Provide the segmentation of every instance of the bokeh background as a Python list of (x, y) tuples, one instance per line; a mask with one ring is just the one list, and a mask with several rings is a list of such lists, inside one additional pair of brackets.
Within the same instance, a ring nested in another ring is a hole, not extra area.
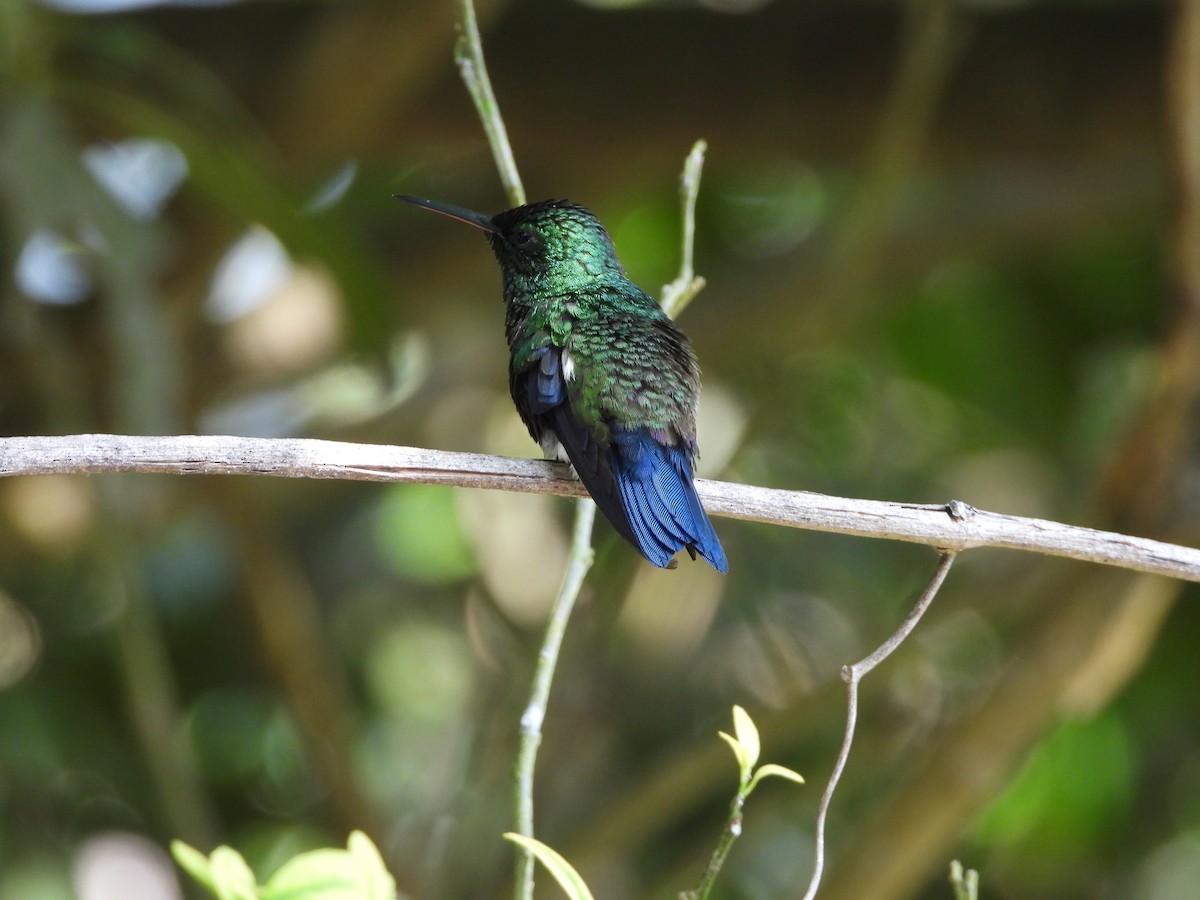
[[(844, 2), (480, 0), (479, 15), (498, 96), (531, 197), (566, 196), (597, 210), (632, 276), (655, 294), (678, 267), (678, 170), (695, 138), (710, 143), (698, 214), (697, 265), (709, 285), (682, 318), (703, 364), (702, 475), (762, 485), (921, 503), (959, 498), (978, 506), (1195, 544), (1199, 522), (1196, 413), (1200, 392), (1200, 4), (1113, 0)], [(0, 10), (0, 434), (203, 433), (314, 437), (537, 456), (507, 398), (498, 273), (478, 234), (391, 200), (398, 190), (495, 212), (506, 205), (480, 126), (454, 67), (451, 0), (179, 3), (121, 0), (5, 0)], [(571, 504), (563, 499), (426, 487), (240, 478), (106, 476), (15, 479), (0, 482), (0, 896), (7, 900), (182, 896), (164, 849), (169, 839), (238, 846), (264, 877), (290, 855), (367, 830), (409, 897), (502, 898), (510, 891), (510, 769), (540, 632), (565, 559)], [(1180, 900), (1200, 896), (1200, 607), (1195, 588), (1094, 566), (984, 549), (964, 555), (918, 634), (865, 684), (858, 742), (831, 815), (826, 900), (949, 897), (944, 870), (953, 857), (981, 870), (985, 897)], [(738, 702), (760, 723), (766, 758), (802, 771), (808, 787), (768, 782), (755, 795), (717, 894), (724, 898), (796, 898), (811, 870), (814, 809), (842, 733), (846, 696), (837, 672), (892, 632), (934, 567), (931, 549), (719, 519), (730, 576), (695, 565), (654, 572), (599, 523), (596, 564), (563, 648), (537, 776), (538, 835), (578, 864), (599, 898), (669, 897), (697, 883), (735, 787), (734, 761), (716, 735)]]

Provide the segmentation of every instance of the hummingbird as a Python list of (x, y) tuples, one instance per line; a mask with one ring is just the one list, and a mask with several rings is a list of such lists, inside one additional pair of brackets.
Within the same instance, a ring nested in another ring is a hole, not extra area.
[(698, 454), (695, 421), (699, 389), (699, 365), (688, 340), (654, 299), (626, 276), (609, 234), (592, 211), (566, 200), (544, 200), (489, 215), (431, 200), (397, 193), (394, 197), (482, 230), (501, 268), (507, 342), (510, 350), (509, 387), (518, 414), (547, 457), (569, 462), (604, 516), (616, 531), (656, 567), (675, 568), (674, 554), (685, 549), (694, 561), (698, 554), (722, 574), (728, 570), (726, 555), (695, 491), (693, 469)]

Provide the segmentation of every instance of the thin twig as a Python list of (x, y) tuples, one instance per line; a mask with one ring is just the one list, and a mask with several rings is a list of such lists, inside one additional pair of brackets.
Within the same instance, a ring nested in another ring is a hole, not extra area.
[[(541, 731), (559, 652), (572, 609), (593, 559), (592, 540), (595, 506), (588, 497), (578, 500), (573, 540), (561, 586), (552, 608), (537, 663), (530, 699), (522, 718), (514, 781), (514, 830), (521, 835), (534, 838), (533, 792), (537, 752), (541, 741)], [(454, 56), (465, 84), (473, 100), (488, 139), (500, 177), (511, 204), (518, 207), (526, 202), (526, 196), (500, 111), (489, 78), (472, 0), (459, 0), (460, 36)], [(531, 850), (521, 844), (516, 850), (515, 897), (519, 900), (533, 900), (535, 861)]]
[[(559, 652), (570, 615), (594, 556), (591, 538), (596, 509), (594, 502), (585, 499), (578, 502), (568, 565), (550, 615), (535, 671), (530, 699), (520, 721), (520, 741), (516, 765), (516, 832), (533, 837), (533, 786), (536, 758), (542, 735), (542, 728)], [(521, 898), (532, 897), (534, 878), (534, 859), (531, 852), (525, 851), (518, 854), (515, 897)]]
[[(571, 612), (593, 558), (591, 536), (596, 510), (593, 502), (585, 497), (578, 502), (572, 546), (563, 583), (553, 605), (536, 669), (531, 697), (521, 721), (521, 737), (516, 768), (516, 832), (533, 838), (533, 785), (537, 751), (541, 741), (541, 730), (560, 647)], [(695, 277), (692, 270), (694, 231), (694, 210), (705, 146), (703, 141), (697, 141), (686, 160), (682, 180), (684, 232), (680, 275), (672, 284), (681, 286), (670, 307), (663, 303), (669, 314), (677, 314), (704, 286), (704, 279)], [(534, 885), (534, 859), (531, 852), (522, 848), (518, 852), (515, 889), (516, 900), (532, 900)]]
[[(986, 690), (987, 700), (942, 730), (938, 737), (890, 778), (898, 786), (864, 826), (857, 829), (839, 867), (825, 879), (824, 894), (832, 900), (856, 900), (887, 885), (887, 897), (914, 896), (961, 841), (962, 832), (1011, 780), (1021, 760), (1070, 714), (1101, 710), (1141, 673), (1151, 648), (1170, 626), (1173, 605), (1191, 593), (1154, 579), (1117, 577), (1094, 571), (1048, 574), (1045, 565), (1027, 581), (1020, 604), (1037, 606), (1043, 614), (1011, 651), (1000, 683)], [(1196, 411), (1200, 406), (1200, 0), (1172, 4), (1174, 16), (1163, 32), (1168, 44), (1165, 112), (1172, 139), (1164, 155), (1175, 175), (1172, 199), (1176, 214), (1169, 237), (1173, 251), (1165, 264), (1175, 290), (1163, 293), (1160, 314), (1167, 324), (1135, 416), (1106, 455), (1108, 461), (1092, 489), (1094, 520), (1161, 536), (1195, 535), (1196, 506), (1181, 500), (1193, 491)]]
[(979, 876), (976, 870), (969, 869), (965, 870), (959, 860), (953, 860), (950, 865), (949, 881), (954, 892), (955, 900), (978, 900), (978, 892)]
[(704, 287), (706, 283), (703, 277), (694, 274), (695, 209), (707, 144), (703, 139), (696, 141), (686, 158), (680, 181), (682, 233), (681, 263), (678, 276), (663, 288), (660, 305), (670, 317), (677, 318), (691, 301)]
[(526, 196), (486, 67), (473, 0), (459, 0), (459, 16), (460, 36), (455, 49), (455, 59), (462, 78), (471, 96), (487, 136), (504, 189), (513, 207), (526, 203)]
[[(225, 475), (231, 474), (389, 482), (410, 482), (580, 497), (586, 490), (562, 463), (387, 445), (358, 444), (309, 439), (279, 439), (214, 436), (147, 436), (77, 435), (69, 436), (0, 438), (0, 477), (45, 474), (98, 474), (122, 472)], [(1200, 549), (1038, 519), (988, 512), (958, 501), (942, 504), (911, 504), (846, 498), (700, 479), (696, 483), (699, 496), (711, 514), (764, 523), (864, 537), (919, 543), (956, 551), (980, 547), (1016, 549), (1200, 582)]]
[(691, 891), (682, 892), (679, 896), (679, 900), (708, 900), (733, 845), (741, 834), (743, 812), (746, 796), (740, 789), (731, 802), (730, 808), (725, 827), (703, 875), (699, 887)]
[(858, 690), (861, 680), (896, 650), (909, 636), (934, 599), (957, 555), (955, 551), (943, 551), (933, 576), (902, 624), (892, 635), (865, 658), (843, 668), (842, 675), (848, 689), (847, 718), (843, 741), (833, 769), (819, 804), (816, 822), (814, 868), (804, 900), (813, 900), (819, 887), (824, 868), (825, 828), (829, 806), (848, 759), (853, 744), (858, 708)]

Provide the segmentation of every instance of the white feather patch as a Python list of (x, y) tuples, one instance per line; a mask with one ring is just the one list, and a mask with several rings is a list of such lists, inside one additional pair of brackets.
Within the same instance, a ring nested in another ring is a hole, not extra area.
[(569, 382), (573, 381), (575, 373), (575, 364), (572, 356), (564, 349), (561, 354), (561, 370), (565, 382)]
[(540, 441), (540, 445), (546, 459), (555, 460), (562, 462), (569, 462), (565, 449), (556, 437), (551, 433), (547, 432), (542, 435)]

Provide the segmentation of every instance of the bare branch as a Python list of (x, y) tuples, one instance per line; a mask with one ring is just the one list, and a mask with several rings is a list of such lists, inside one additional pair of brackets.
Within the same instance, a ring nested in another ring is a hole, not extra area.
[[(422, 483), (579, 497), (586, 493), (564, 464), (543, 461), (385, 445), (358, 444), (310, 439), (276, 439), (218, 436), (145, 436), (77, 435), (71, 436), (0, 438), (0, 477), (45, 474), (97, 474), (123, 472), (182, 474), (248, 475)], [(1037, 519), (987, 512), (956, 500), (946, 504), (912, 504), (856, 499), (698, 479), (698, 494), (711, 514), (805, 529), (926, 544), (939, 549), (958, 551), (980, 547), (1019, 549), (1200, 582), (1200, 549)]]
[(848, 694), (847, 717), (843, 741), (834, 767), (820, 801), (816, 822), (814, 867), (804, 900), (813, 900), (820, 885), (824, 867), (825, 827), (829, 807), (853, 745), (858, 709), (858, 691), (861, 680), (888, 657), (907, 639), (931, 604), (942, 585), (956, 556), (955, 552), (943, 552), (933, 576), (900, 627), (870, 654), (854, 664), (845, 666), (842, 671), (842, 676), (847, 685)]
[(455, 52), (455, 58), (460, 70), (460, 74), (471, 96), (488, 139), (500, 177), (509, 200), (515, 207), (526, 203), (525, 192), (507, 135), (507, 131), (496, 100), (484, 58), (473, 0), (460, 0), (458, 16), (461, 33)]
[(680, 182), (682, 233), (682, 243), (680, 269), (677, 277), (663, 288), (660, 298), (662, 308), (672, 319), (677, 319), (684, 309), (705, 286), (705, 279), (695, 274), (694, 263), (695, 209), (699, 190), (700, 180), (707, 144), (703, 139), (696, 141), (685, 160)]
[[(552, 684), (562, 643), (571, 614), (593, 560), (592, 531), (596, 510), (595, 503), (580, 500), (576, 505), (576, 516), (571, 550), (561, 586), (552, 608), (536, 666), (530, 699), (520, 720), (520, 738), (515, 766), (515, 828), (519, 834), (533, 838), (534, 815), (533, 800), (535, 765)], [(534, 883), (534, 860), (531, 852), (520, 854), (516, 871), (515, 896), (519, 898), (533, 897)]]

